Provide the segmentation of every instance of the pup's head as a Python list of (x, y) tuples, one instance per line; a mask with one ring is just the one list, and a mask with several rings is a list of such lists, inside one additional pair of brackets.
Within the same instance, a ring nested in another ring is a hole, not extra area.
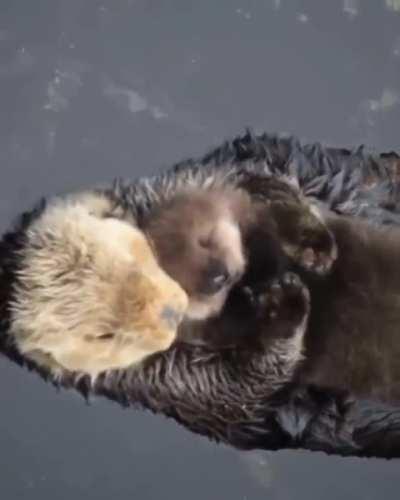
[(244, 192), (226, 188), (189, 190), (181, 193), (162, 205), (148, 216), (144, 224), (145, 231), (154, 246), (160, 265), (185, 291), (189, 298), (189, 305), (186, 314), (187, 319), (203, 320), (220, 312), (231, 288), (243, 275), (246, 263), (241, 234), (241, 223), (248, 211), (250, 201)]
[(107, 201), (88, 196), (80, 198), (60, 201), (48, 207), (40, 217), (28, 228), (25, 245), (20, 254), (20, 264), (10, 308), (10, 334), (19, 351), (56, 375), (64, 370), (83, 372), (95, 376), (106, 370), (126, 367), (139, 362), (151, 354), (168, 348), (175, 339), (178, 325), (184, 314), (187, 303), (186, 294), (159, 266), (142, 232), (125, 222), (114, 218), (102, 217), (102, 205)]

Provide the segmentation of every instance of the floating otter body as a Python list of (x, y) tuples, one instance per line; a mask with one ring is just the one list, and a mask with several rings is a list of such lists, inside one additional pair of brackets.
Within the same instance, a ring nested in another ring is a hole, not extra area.
[[(140, 404), (152, 410), (173, 417), (190, 429), (241, 448), (257, 447), (270, 449), (287, 448), (304, 448), (348, 455), (400, 456), (400, 410), (377, 403), (352, 398), (346, 393), (300, 385), (291, 385), (271, 398), (269, 384), (265, 382), (264, 370), (267, 351), (259, 350), (245, 366), (240, 365), (233, 351), (216, 352), (205, 347), (182, 344), (150, 358), (138, 367), (109, 372), (97, 378), (94, 385), (88, 377), (78, 377), (71, 373), (64, 373), (58, 384), (85, 392), (101, 394), (126, 405)], [(380, 156), (359, 150), (355, 152), (322, 148), (318, 145), (302, 146), (294, 140), (270, 136), (254, 137), (247, 135), (222, 146), (198, 162), (190, 161), (177, 166), (152, 181), (140, 181), (127, 186), (120, 185), (106, 194), (136, 219), (156, 205), (161, 194), (169, 193), (188, 182), (201, 186), (211, 177), (221, 173), (237, 185), (243, 173), (262, 175), (288, 175), (298, 181), (304, 192), (326, 202), (328, 207), (342, 213), (363, 215), (378, 223), (400, 223), (400, 217), (395, 190), (397, 155)], [(24, 245), (26, 231), (39, 214), (32, 211), (20, 220), (20, 224), (3, 238), (0, 250), (2, 265), (2, 317), (4, 328), (8, 325), (8, 301), (18, 265), (18, 252)], [(2, 350), (15, 361), (33, 366), (14, 347), (7, 335), (1, 337)]]

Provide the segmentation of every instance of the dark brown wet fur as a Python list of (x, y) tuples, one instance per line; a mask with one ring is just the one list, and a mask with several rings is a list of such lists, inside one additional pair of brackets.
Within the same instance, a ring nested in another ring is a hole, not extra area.
[(398, 228), (377, 228), (359, 220), (342, 217), (328, 219), (328, 225), (335, 237), (338, 247), (338, 259), (334, 264), (331, 274), (322, 280), (306, 280), (311, 292), (312, 311), (306, 341), (306, 361), (298, 376), (299, 381), (312, 383), (322, 387), (331, 387), (347, 390), (358, 397), (370, 397), (389, 402), (400, 401), (400, 232)]
[[(311, 310), (308, 329), (305, 338), (304, 361), (299, 362), (296, 381), (300, 383), (310, 383), (319, 387), (351, 392), (355, 397), (367, 397), (390, 403), (400, 402), (400, 230), (396, 227), (377, 227), (359, 219), (331, 214), (323, 218), (322, 225), (307, 216), (307, 208), (294, 190), (273, 178), (263, 179), (250, 177), (243, 185), (254, 196), (269, 203), (269, 212), (277, 222), (279, 240), (290, 238), (295, 245), (312, 248), (320, 262), (328, 262), (330, 271), (321, 274), (305, 267), (299, 259), (295, 268), (311, 293)], [(253, 248), (261, 249), (249, 260), (256, 269), (252, 278), (260, 276), (259, 267), (265, 258), (267, 262), (272, 258), (270, 254), (262, 255), (263, 242), (258, 236), (265, 230), (260, 223), (254, 234)], [(279, 256), (279, 245), (275, 243), (275, 248)], [(336, 247), (332, 253), (333, 243)]]

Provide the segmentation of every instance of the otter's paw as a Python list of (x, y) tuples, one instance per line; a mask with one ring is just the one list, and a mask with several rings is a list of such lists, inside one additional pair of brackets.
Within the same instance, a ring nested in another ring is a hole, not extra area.
[(256, 290), (247, 288), (246, 293), (250, 300), (257, 316), (261, 321), (271, 323), (271, 322), (284, 321), (297, 325), (303, 323), (308, 317), (310, 309), (310, 295), (308, 290), (301, 280), (299, 276), (291, 272), (287, 272), (281, 277), (275, 279), (266, 285), (260, 287)]
[(337, 246), (334, 236), (313, 208), (305, 203), (291, 203), (279, 201), (271, 203), (271, 211), (276, 222), (284, 251), (295, 264), (303, 269), (316, 275), (324, 276), (331, 270), (333, 264), (337, 257)]
[(333, 237), (328, 230), (317, 231), (307, 231), (304, 233), (302, 241), (295, 259), (298, 265), (308, 271), (321, 276), (326, 275), (331, 269), (337, 257), (337, 247)]

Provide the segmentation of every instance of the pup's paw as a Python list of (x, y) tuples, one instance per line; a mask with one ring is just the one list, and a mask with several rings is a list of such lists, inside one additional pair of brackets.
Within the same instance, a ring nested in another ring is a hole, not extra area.
[(337, 258), (337, 247), (333, 236), (328, 230), (328, 229), (322, 226), (320, 229), (316, 227), (310, 230), (306, 230), (303, 235), (296, 255), (294, 259), (299, 266), (312, 273), (318, 275), (323, 276), (329, 273), (332, 268), (333, 264)]
[(310, 296), (309, 291), (303, 283), (298, 275), (287, 271), (283, 276), (275, 279), (269, 283), (256, 289), (251, 289), (247, 287), (245, 291), (255, 311), (256, 315), (261, 321), (274, 322), (282, 321), (289, 322), (295, 325), (301, 324), (307, 319), (310, 309)]
[(281, 240), (283, 250), (294, 263), (303, 269), (314, 274), (322, 276), (327, 274), (331, 269), (337, 257), (337, 247), (335, 239), (330, 230), (312, 207), (305, 203), (292, 203), (277, 201), (270, 204), (271, 213), (275, 220)]

